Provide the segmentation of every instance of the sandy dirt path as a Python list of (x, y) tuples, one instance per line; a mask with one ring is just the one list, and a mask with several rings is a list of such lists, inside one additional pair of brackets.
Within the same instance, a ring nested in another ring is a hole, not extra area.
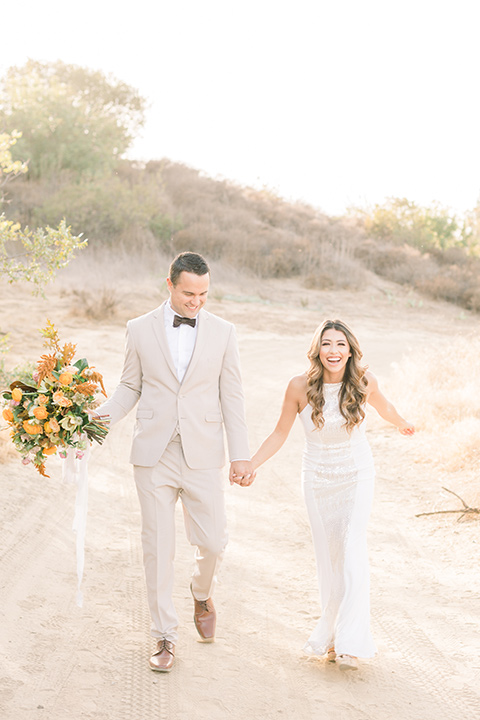
[[(432, 509), (442, 486), (441, 471), (421, 462), (422, 437), (403, 438), (370, 413), (368, 434), (376, 458), (377, 487), (369, 534), (371, 563), (373, 630), (380, 652), (375, 659), (363, 662), (358, 673), (345, 674), (322, 660), (306, 658), (300, 650), (320, 614), (313, 551), (298, 478), (303, 440), (299, 422), (279, 455), (262, 469), (251, 489), (227, 488), (230, 541), (215, 598), (218, 612), (217, 642), (209, 646), (196, 642), (189, 585), (192, 552), (185, 539), (179, 507), (175, 596), (181, 624), (175, 669), (167, 676), (152, 673), (146, 664), (151, 649), (139, 536), (140, 514), (128, 458), (133, 417), (115, 426), (102, 449), (95, 446), (90, 463), (90, 489), (83, 610), (75, 606), (74, 538), (71, 532), (75, 488), (60, 484), (60, 461), (50, 461), (51, 479), (42, 479), (10, 452), (2, 452), (0, 603), (1, 631), (0, 716), (3, 720), (83, 720), (272, 720), (281, 718), (363, 720), (470, 720), (480, 717), (478, 519), (456, 524), (454, 516), (415, 518), (416, 513)], [(386, 291), (375, 289), (363, 295), (309, 293), (292, 285), (271, 285), (268, 300), (229, 291), (211, 300), (210, 309), (236, 323), (240, 342), (251, 444), (254, 449), (274, 425), (288, 377), (305, 369), (305, 353), (314, 328), (326, 315), (335, 314), (350, 322), (361, 340), (367, 361), (379, 377), (388, 381), (392, 363), (421, 342), (440, 342), (459, 328), (459, 310), (432, 304), (417, 307), (404, 295), (394, 304)], [(155, 306), (133, 296), (115, 323), (101, 325), (60, 313), (57, 322), (63, 340), (73, 341), (105, 375), (109, 391), (114, 388), (123, 360), (124, 319)], [(36, 359), (40, 346), (33, 329), (42, 326), (45, 315), (54, 320), (44, 301), (37, 301), (28, 318), (32, 333), (23, 345), (13, 339), (12, 354)], [(2, 326), (7, 330), (20, 305), (29, 301), (18, 293), (3, 304)], [(478, 317), (462, 318), (460, 332), (479, 331)]]

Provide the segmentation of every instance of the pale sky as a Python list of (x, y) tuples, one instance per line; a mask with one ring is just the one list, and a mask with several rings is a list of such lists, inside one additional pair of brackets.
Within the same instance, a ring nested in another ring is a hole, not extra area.
[(435, 200), (460, 212), (473, 208), (480, 196), (480, 72), (480, 3), (476, 0), (248, 0), (233, 3), (226, 0), (83, 0), (78, 4), (60, 0), (17, 0), (1, 10), (0, 75), (11, 65), (21, 65), (29, 58), (45, 61), (59, 60), (109, 72), (140, 90), (150, 103), (143, 136), (136, 141), (129, 157), (152, 160), (165, 157), (242, 184), (271, 189), (289, 200), (303, 200), (330, 214), (342, 213), (351, 204), (381, 203), (388, 197), (405, 197), (425, 206)]

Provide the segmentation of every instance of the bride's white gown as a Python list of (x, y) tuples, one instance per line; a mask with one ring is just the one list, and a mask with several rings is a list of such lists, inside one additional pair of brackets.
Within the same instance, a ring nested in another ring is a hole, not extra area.
[(350, 434), (346, 429), (344, 417), (340, 413), (338, 400), (341, 383), (324, 384), (325, 404), (323, 410), (325, 424), (320, 430), (315, 427), (311, 418), (311, 406), (307, 405), (300, 415), (305, 430), (306, 442), (302, 466), (303, 491), (311, 525), (317, 566), (322, 615), (304, 648), (308, 654), (323, 655), (334, 644), (337, 654), (347, 654), (364, 658), (372, 657), (376, 651), (370, 628), (369, 574), (366, 529), (372, 501), (374, 484), (374, 468), (371, 450), (365, 435), (365, 422), (356, 426)]

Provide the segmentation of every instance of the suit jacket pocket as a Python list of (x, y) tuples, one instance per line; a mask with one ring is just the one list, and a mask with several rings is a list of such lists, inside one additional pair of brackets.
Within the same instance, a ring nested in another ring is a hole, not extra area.
[(207, 412), (205, 416), (205, 420), (208, 422), (221, 423), (223, 422), (223, 418), (221, 413), (217, 412)]
[(153, 410), (143, 409), (145, 410), (138, 410), (136, 414), (136, 419), (149, 419), (153, 418)]

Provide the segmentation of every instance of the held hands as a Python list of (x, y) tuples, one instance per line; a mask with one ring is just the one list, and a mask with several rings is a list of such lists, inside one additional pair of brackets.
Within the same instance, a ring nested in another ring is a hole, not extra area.
[(255, 478), (256, 474), (251, 461), (242, 461), (233, 461), (230, 466), (229, 480), (231, 485), (236, 484), (246, 487), (252, 484)]

